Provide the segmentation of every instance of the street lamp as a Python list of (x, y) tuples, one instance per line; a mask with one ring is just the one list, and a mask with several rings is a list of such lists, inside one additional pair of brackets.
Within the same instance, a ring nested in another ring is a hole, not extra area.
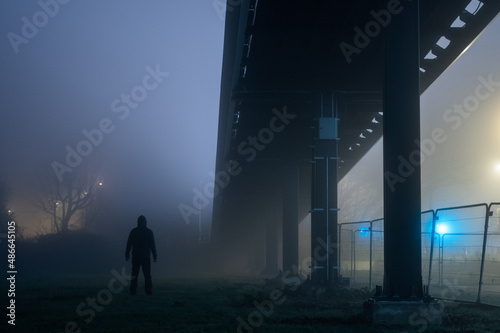
[(53, 216), (54, 222), (54, 229), (55, 227), (57, 231), (57, 207), (59, 203), (57, 202), (59, 201), (55, 201), (54, 204), (54, 212)]

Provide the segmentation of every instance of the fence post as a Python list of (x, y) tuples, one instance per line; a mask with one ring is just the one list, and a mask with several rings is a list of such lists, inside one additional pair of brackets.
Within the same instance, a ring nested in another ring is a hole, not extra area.
[(354, 230), (353, 233), (353, 250), (352, 254), (353, 260), (353, 282), (355, 282), (356, 274), (356, 231), (358, 230)]
[(441, 262), (440, 263), (440, 277), (439, 286), (441, 287), (443, 282), (444, 268), (444, 244), (445, 236), (448, 234), (444, 234), (440, 236), (441, 240), (440, 253), (441, 253), (440, 258)]
[(351, 260), (350, 271), (350, 275), (351, 283), (354, 282), (354, 277), (353, 273), (354, 271), (353, 266), (354, 268), (353, 251), (353, 247), (354, 237), (353, 232), (352, 230), (348, 230), (350, 231), (351, 241), (350, 246), (351, 244), (350, 255)]
[(488, 230), (489, 218), (491, 213), (492, 215), (492, 212), (490, 212), (492, 204), (490, 204), (487, 208), (485, 220), (484, 233), (483, 239), (482, 256), (481, 260), (480, 277), (479, 281), (478, 292), (477, 303), (481, 303), (480, 299), (483, 280), (484, 266), (486, 250), (487, 240)]
[(341, 270), (342, 266), (341, 257), (341, 244), (342, 246), (341, 240), (342, 236), (341, 232), (342, 228), (342, 224), (339, 224), (338, 227), (338, 252), (337, 250), (338, 258), (338, 263), (339, 269), (338, 267), (339, 276), (343, 275), (342, 274)]
[(370, 235), (370, 243), (369, 248), (370, 246), (369, 259), (369, 290), (373, 289), (372, 288), (372, 252), (373, 234), (373, 221), (370, 221), (369, 231)]
[(430, 295), (430, 288), (432, 269), (433, 255), (434, 245), (435, 231), (436, 219), (436, 215), (434, 211), (432, 211), (433, 217), (432, 222), (431, 241), (430, 258), (429, 267), (429, 271), (427, 289), (427, 294)]

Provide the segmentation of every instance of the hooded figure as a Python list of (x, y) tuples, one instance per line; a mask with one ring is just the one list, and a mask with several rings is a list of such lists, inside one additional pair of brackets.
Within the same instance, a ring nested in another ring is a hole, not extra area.
[(128, 262), (130, 258), (130, 250), (132, 250), (132, 277), (130, 289), (130, 294), (135, 295), (137, 288), (137, 281), (141, 265), (145, 279), (145, 288), (147, 296), (152, 294), (152, 282), (150, 270), (151, 270), (150, 257), (152, 252), (153, 256), (154, 262), (158, 261), (153, 232), (147, 228), (147, 220), (142, 214), (137, 221), (137, 227), (131, 230), (127, 241), (125, 257)]

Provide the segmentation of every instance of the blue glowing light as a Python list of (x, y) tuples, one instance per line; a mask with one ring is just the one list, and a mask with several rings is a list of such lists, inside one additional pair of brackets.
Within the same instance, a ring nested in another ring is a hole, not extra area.
[(361, 227), (360, 230), (360, 235), (363, 236), (369, 237), (370, 235), (370, 228), (368, 227)]
[(448, 232), (448, 228), (447, 225), (441, 223), (436, 225), (436, 232), (442, 235)]

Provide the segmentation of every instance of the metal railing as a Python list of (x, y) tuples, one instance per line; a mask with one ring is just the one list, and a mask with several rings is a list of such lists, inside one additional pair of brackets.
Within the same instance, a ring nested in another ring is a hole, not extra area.
[[(500, 203), (478, 204), (443, 208), (422, 212), (421, 219), (422, 241), (422, 273), (427, 292), (434, 294), (444, 294), (444, 290), (454, 289), (455, 299), (496, 305), (500, 305)], [(374, 284), (383, 284), (383, 244), (384, 240), (383, 219), (343, 223), (338, 226), (339, 259), (340, 273), (343, 277), (348, 277), (352, 286), (373, 288)]]

